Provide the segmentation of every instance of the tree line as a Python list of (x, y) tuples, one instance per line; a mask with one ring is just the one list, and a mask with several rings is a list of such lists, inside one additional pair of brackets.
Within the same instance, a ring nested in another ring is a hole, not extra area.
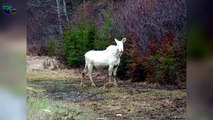
[[(83, 54), (87, 51), (93, 49), (103, 49), (110, 44), (114, 44), (114, 38), (120, 39), (124, 37), (127, 37), (127, 42), (124, 47), (125, 51), (118, 73), (121, 79), (130, 78), (136, 81), (142, 81), (146, 80), (151, 82), (170, 83), (179, 83), (179, 81), (185, 81), (185, 72), (186, 40), (186, 5), (185, 0), (170, 1), (164, 0), (84, 0), (49, 0), (45, 1), (35, 0), (27, 0), (27, 7), (28, 29), (27, 44), (28, 50), (27, 54), (32, 55), (42, 55), (57, 56), (60, 61), (70, 67), (80, 67), (84, 64)], [(132, 67), (131, 71), (128, 70)]]

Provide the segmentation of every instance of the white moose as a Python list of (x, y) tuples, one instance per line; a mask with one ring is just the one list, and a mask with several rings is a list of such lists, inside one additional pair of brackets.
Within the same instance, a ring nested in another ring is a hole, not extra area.
[(117, 70), (120, 63), (120, 58), (123, 52), (123, 44), (126, 40), (126, 38), (124, 38), (120, 41), (116, 39), (115, 40), (115, 41), (117, 45), (112, 45), (108, 46), (105, 50), (99, 51), (91, 50), (87, 52), (84, 56), (85, 56), (85, 67), (83, 71), (82, 70), (82, 75), (81, 86), (83, 86), (83, 80), (85, 79), (85, 75), (88, 73), (90, 81), (92, 82), (92, 86), (96, 86), (94, 82), (93, 83), (92, 74), (93, 66), (98, 67), (108, 67), (109, 81), (109, 83), (112, 83), (112, 77), (114, 80), (114, 85), (118, 86), (117, 85), (116, 75), (117, 71)]

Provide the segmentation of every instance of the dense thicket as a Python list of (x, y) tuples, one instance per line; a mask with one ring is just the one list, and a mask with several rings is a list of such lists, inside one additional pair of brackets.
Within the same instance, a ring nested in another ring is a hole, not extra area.
[[(126, 36), (127, 40), (124, 47), (125, 51), (119, 68), (118, 75), (121, 79), (127, 78), (131, 78), (135, 81), (140, 81), (147, 80), (151, 82), (170, 83), (175, 83), (185, 80), (185, 58), (186, 42), (185, 38), (186, 26), (186, 9), (185, 0), (170, 1), (166, 0), (70, 0), (57, 0), (55, 1), (51, 0), (43, 2), (38, 0), (34, 1), (29, 0), (28, 3), (28, 54), (37, 54), (42, 55), (55, 53), (68, 67), (78, 67), (84, 65), (84, 53), (89, 50), (94, 49), (103, 49), (110, 44), (114, 44), (114, 38), (122, 39), (121, 38)], [(53, 41), (53, 37), (55, 42), (46, 42), (49, 40)], [(55, 51), (53, 50), (52, 46), (55, 46)], [(51, 48), (51, 50), (47, 50), (47, 48)]]

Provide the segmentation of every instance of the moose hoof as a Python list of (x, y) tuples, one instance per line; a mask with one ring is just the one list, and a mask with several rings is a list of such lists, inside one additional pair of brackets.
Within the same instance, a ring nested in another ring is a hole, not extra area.
[(92, 86), (96, 87), (95, 83), (94, 85), (93, 83)]

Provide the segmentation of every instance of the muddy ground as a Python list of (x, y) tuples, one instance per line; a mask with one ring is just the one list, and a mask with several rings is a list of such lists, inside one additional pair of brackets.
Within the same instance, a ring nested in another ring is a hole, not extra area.
[(119, 80), (118, 87), (112, 86), (103, 86), (108, 80), (102, 77), (96, 77), (94, 81), (97, 85), (97, 87), (92, 87), (90, 81), (86, 79), (84, 87), (80, 87), (80, 75), (73, 71), (67, 70), (63, 70), (51, 71), (47, 70), (45, 71), (29, 71), (27, 74), (27, 89), (28, 119), (31, 120), (97, 120), (165, 120), (182, 119), (186, 119), (186, 89), (177, 89), (173, 86), (163, 86), (156, 84), (149, 84), (144, 82), (138, 83), (133, 83), (129, 81), (125, 81)]

